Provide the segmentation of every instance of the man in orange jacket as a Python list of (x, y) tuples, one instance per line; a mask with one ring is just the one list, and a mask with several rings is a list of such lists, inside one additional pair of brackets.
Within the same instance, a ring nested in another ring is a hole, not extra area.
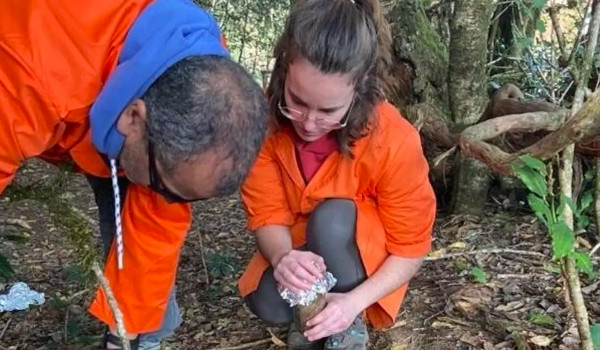
[[(161, 337), (172, 332), (180, 321), (173, 295), (176, 270), (180, 249), (190, 225), (190, 201), (231, 193), (236, 190), (255, 158), (264, 136), (266, 105), (262, 91), (249, 74), (229, 58), (218, 27), (212, 16), (187, 0), (95, 0), (82, 2), (73, 0), (20, 0), (0, 3), (0, 193), (7, 187), (22, 162), (31, 157), (39, 157), (52, 162), (72, 161), (78, 170), (86, 174), (93, 188), (100, 212), (102, 237), (108, 246), (105, 272), (123, 315), (127, 332), (143, 350), (157, 345)], [(114, 330), (115, 324), (104, 292), (99, 289), (89, 311)], [(103, 348), (119, 348), (118, 340), (109, 331)]]

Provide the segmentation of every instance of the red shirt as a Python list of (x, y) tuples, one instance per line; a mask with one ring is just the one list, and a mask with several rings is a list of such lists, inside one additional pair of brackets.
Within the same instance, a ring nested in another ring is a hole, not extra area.
[(306, 183), (309, 183), (312, 178), (330, 154), (339, 149), (339, 146), (336, 138), (334, 134), (330, 132), (324, 136), (312, 142), (306, 142), (297, 137), (294, 138), (294, 142), (297, 161), (301, 173)]

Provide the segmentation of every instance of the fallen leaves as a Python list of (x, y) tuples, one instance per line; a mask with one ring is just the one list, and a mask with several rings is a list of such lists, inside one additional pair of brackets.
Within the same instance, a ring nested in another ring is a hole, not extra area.
[(551, 339), (547, 337), (542, 335), (537, 335), (539, 336), (536, 336), (529, 338), (529, 342), (534, 344), (540, 347), (546, 347), (551, 345), (552, 341)]
[(484, 309), (489, 306), (493, 298), (497, 292), (497, 288), (493, 285), (474, 284), (466, 286), (450, 296), (446, 309), (446, 313), (452, 313), (453, 310), (457, 310), (465, 316), (470, 317), (477, 313), (480, 309)]

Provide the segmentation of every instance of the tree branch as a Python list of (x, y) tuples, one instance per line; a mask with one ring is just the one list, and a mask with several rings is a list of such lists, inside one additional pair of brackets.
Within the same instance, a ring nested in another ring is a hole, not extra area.
[(537, 112), (509, 115), (488, 120), (478, 124), (469, 127), (462, 132), (459, 140), (461, 148), (467, 155), (485, 163), (495, 171), (501, 174), (508, 175), (512, 172), (510, 165), (517, 157), (517, 155), (508, 153), (502, 150), (498, 147), (485, 142), (484, 141), (501, 135), (507, 132), (531, 132), (539, 130), (555, 130), (561, 125), (568, 115), (568, 111), (564, 110), (560, 110), (553, 112)]
[(117, 327), (118, 334), (121, 339), (124, 350), (131, 350), (130, 344), (127, 338), (123, 320), (123, 316), (119, 308), (109, 283), (105, 277), (102, 271), (97, 262), (93, 262), (92, 268), (102, 287), (106, 295), (108, 303), (110, 308), (113, 313)]
[[(539, 112), (505, 116), (488, 120), (465, 129), (460, 136), (460, 146), (466, 154), (484, 162), (495, 171), (502, 174), (511, 174), (510, 164), (520, 156), (524, 154), (528, 154), (541, 159), (549, 159), (571, 144), (596, 138), (600, 135), (600, 91), (596, 91), (577, 113), (565, 123), (558, 127), (567, 116), (569, 111), (561, 110), (554, 112)], [(508, 153), (484, 141), (510, 131), (532, 132), (536, 130), (555, 130), (533, 145), (514, 153)]]
[(556, 35), (559, 47), (560, 53), (560, 61), (566, 64), (568, 59), (566, 50), (564, 34), (560, 25), (560, 22), (558, 18), (559, 7), (557, 5), (548, 7), (548, 12)]
[(568, 64), (567, 66), (571, 72), (574, 77), (578, 77), (578, 73), (576, 67), (574, 67), (575, 58), (578, 46), (582, 40), (583, 32), (583, 24), (585, 21), (589, 7), (591, 3), (591, 0), (588, 0), (583, 10), (581, 22), (582, 22), (582, 25), (579, 27), (576, 39), (574, 42), (573, 47), (569, 56)]
[(600, 134), (600, 92), (595, 92), (577, 113), (556, 131), (548, 135), (535, 144), (519, 152), (519, 155), (524, 154), (529, 154), (535, 157), (543, 159), (548, 159), (572, 143), (576, 143), (596, 137)]

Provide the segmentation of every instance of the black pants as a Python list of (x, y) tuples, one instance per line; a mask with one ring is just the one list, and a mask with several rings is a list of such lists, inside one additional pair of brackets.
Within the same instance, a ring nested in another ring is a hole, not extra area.
[[(306, 235), (307, 243), (305, 249), (319, 255), (324, 259), (327, 269), (338, 280), (332, 292), (342, 293), (350, 291), (365, 280), (366, 276), (355, 240), (356, 220), (356, 206), (351, 200), (341, 199), (330, 199), (321, 203), (312, 213), (307, 224)], [(274, 324), (290, 323), (293, 318), (292, 308), (282, 299), (277, 290), (277, 284), (273, 275), (273, 270), (271, 266), (263, 275), (256, 291), (246, 296), (245, 300), (252, 312), (265, 321)]]
[[(114, 195), (112, 185), (112, 180), (109, 178), (101, 178), (87, 175), (86, 177), (94, 193), (95, 200), (99, 213), (99, 223), (103, 249), (105, 259), (107, 257), (111, 244), (116, 232), (114, 207)], [(118, 181), (120, 192), (120, 204), (122, 209), (129, 181), (124, 177), (119, 177)]]

